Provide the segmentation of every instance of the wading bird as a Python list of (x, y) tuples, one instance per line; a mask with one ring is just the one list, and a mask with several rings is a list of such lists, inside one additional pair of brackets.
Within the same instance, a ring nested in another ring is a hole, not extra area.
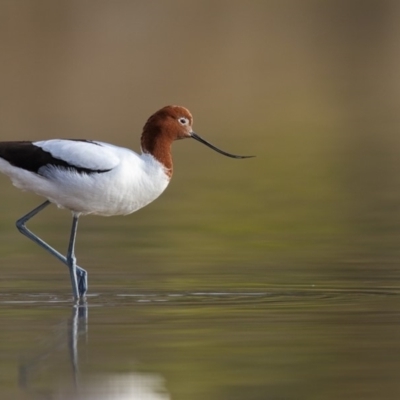
[[(156, 199), (166, 188), (172, 176), (173, 168), (171, 149), (172, 142), (179, 139), (192, 138), (226, 156), (234, 158), (248, 158), (253, 156), (234, 155), (219, 149), (196, 134), (192, 129), (193, 117), (186, 108), (178, 106), (166, 106), (155, 113), (146, 121), (141, 137), (141, 155), (129, 149), (102, 142), (89, 140), (61, 139), (38, 141), (14, 141), (0, 142), (0, 172), (9, 176), (16, 187), (33, 192), (48, 199), (45, 202), (18, 220), (16, 224), (19, 231), (57, 258), (69, 268), (74, 299), (84, 297), (87, 291), (87, 272), (77, 265), (74, 249), (78, 222), (80, 215), (94, 214), (102, 216), (125, 215), (135, 212)], [(53, 203), (72, 212), (72, 225), (67, 255), (63, 255), (49, 245), (26, 227), (26, 222), (49, 205)]]

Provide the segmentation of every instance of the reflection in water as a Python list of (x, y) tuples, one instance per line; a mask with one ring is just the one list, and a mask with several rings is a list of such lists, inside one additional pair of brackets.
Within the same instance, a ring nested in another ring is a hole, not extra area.
[(122, 374), (99, 376), (93, 378), (81, 385), (77, 391), (71, 394), (66, 391), (59, 393), (57, 399), (90, 400), (140, 400), (169, 400), (170, 396), (166, 391), (164, 385), (164, 381), (160, 375), (154, 374), (130, 373)]
[[(70, 363), (72, 368), (72, 381), (75, 389), (78, 389), (79, 362), (78, 343), (78, 338), (82, 335), (87, 335), (87, 318), (88, 314), (87, 303), (82, 303), (82, 304), (72, 307), (72, 315), (67, 322), (67, 332), (62, 334), (54, 339), (52, 345), (38, 354), (23, 363), (19, 368), (19, 387), (25, 391), (31, 393), (35, 393), (35, 389), (33, 389), (33, 376), (46, 365), (46, 360), (50, 358), (51, 355), (65, 348), (66, 343), (68, 346)], [(42, 398), (42, 394), (37, 393), (37, 398)]]
[[(89, 298), (90, 324), (74, 310), (71, 322), (68, 314), (60, 325), (60, 314), (70, 313), (69, 299), (45, 294), (37, 296), (22, 294), (0, 296), (0, 399), (14, 400), (39, 399), (77, 400), (84, 399), (194, 399), (266, 399), (300, 399), (317, 398), (332, 399), (399, 400), (399, 333), (400, 293), (398, 287), (387, 288), (376, 285), (374, 289), (367, 287), (348, 289), (297, 286), (268, 288), (261, 292), (228, 293), (223, 291), (207, 292), (152, 292), (132, 294), (98, 294)], [(32, 348), (36, 357), (27, 357), (20, 369), (20, 385), (16, 386), (17, 354), (31, 354)], [(137, 372), (157, 371), (163, 375), (142, 374)], [(44, 345), (33, 346), (39, 336)]]
[[(18, 387), (35, 399), (48, 399), (89, 400), (93, 399), (104, 400), (108, 399), (119, 400), (166, 400), (171, 399), (165, 388), (165, 381), (160, 375), (134, 372), (119, 374), (108, 374), (86, 377), (79, 373), (79, 351), (78, 342), (81, 337), (86, 337), (86, 343), (88, 338), (88, 310), (87, 303), (85, 302), (72, 308), (72, 315), (67, 322), (67, 331), (59, 336), (54, 338), (51, 346), (22, 363), (19, 368)], [(35, 376), (42, 369), (49, 367), (49, 358), (56, 353), (64, 349), (68, 346), (69, 362), (71, 369), (71, 379), (63, 378), (63, 382), (57, 389), (37, 389), (35, 383)]]

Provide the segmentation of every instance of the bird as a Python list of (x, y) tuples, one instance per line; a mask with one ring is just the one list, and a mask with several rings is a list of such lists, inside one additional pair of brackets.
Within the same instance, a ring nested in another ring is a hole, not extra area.
[[(38, 141), (0, 141), (0, 172), (8, 176), (17, 188), (34, 193), (47, 199), (43, 203), (16, 221), (17, 230), (68, 266), (74, 300), (84, 299), (88, 289), (88, 274), (86, 270), (77, 265), (75, 250), (76, 235), (80, 216), (92, 214), (102, 216), (128, 215), (144, 207), (159, 197), (169, 184), (173, 173), (173, 162), (171, 152), (171, 143), (178, 139), (191, 138), (228, 157), (239, 159), (254, 157), (237, 155), (223, 151), (201, 137), (193, 131), (193, 117), (188, 109), (181, 106), (169, 105), (160, 109), (149, 117), (143, 128), (140, 141), (141, 153), (137, 153), (129, 149), (100, 141), (80, 139), (54, 139)], [(26, 227), (26, 223), (50, 204), (54, 204), (60, 208), (70, 210), (72, 214), (72, 224), (67, 252), (65, 256), (52, 247)]]

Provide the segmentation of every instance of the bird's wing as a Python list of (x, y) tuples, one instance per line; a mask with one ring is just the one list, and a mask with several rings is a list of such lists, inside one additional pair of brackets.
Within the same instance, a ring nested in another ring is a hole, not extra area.
[[(116, 151), (116, 147), (99, 142), (82, 140), (70, 140), (54, 139), (45, 141), (33, 142), (33, 146), (39, 147), (43, 151), (50, 154), (53, 160), (49, 160), (46, 164), (69, 168), (76, 169), (80, 172), (101, 172), (108, 171), (114, 168), (121, 162)], [(59, 165), (60, 161), (68, 165)]]
[(23, 141), (11, 142), (0, 142), (0, 157), (7, 161), (12, 165), (16, 167), (40, 174), (40, 169), (52, 167), (76, 170), (76, 172), (89, 174), (99, 172), (106, 172), (116, 167), (120, 162), (118, 155), (117, 148), (100, 142), (96, 142), (75, 140), (60, 140), (56, 139), (36, 142)]

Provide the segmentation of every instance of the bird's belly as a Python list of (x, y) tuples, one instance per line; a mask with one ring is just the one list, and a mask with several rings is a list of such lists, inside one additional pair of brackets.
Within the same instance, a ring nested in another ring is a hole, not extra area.
[(82, 213), (89, 214), (93, 214), (105, 216), (120, 215), (126, 215), (134, 212), (144, 207), (159, 197), (165, 188), (165, 187), (156, 191), (153, 190), (136, 192), (132, 191), (116, 193), (102, 193), (98, 198), (90, 200), (80, 207)]
[(105, 216), (120, 215), (124, 215), (132, 213), (147, 205), (159, 197), (168, 185), (168, 181), (162, 181), (158, 182), (151, 181), (147, 182), (143, 182), (139, 185), (134, 184), (130, 185), (126, 182), (119, 184), (116, 182), (82, 191), (80, 187), (75, 190), (71, 190), (62, 197), (53, 198), (47, 197), (59, 206), (83, 214), (92, 214)]

